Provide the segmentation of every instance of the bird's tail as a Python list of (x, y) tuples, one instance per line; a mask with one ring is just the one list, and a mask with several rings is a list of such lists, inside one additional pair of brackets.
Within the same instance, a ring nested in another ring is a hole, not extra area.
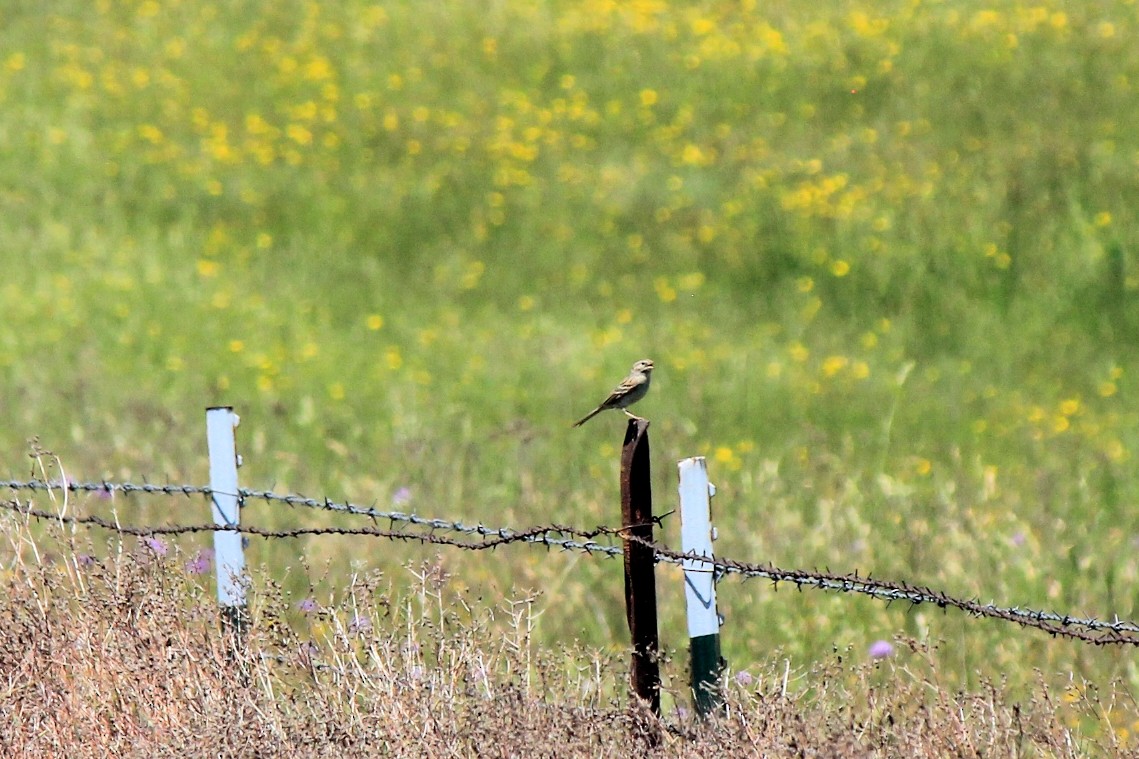
[(592, 411), (584, 417), (573, 424), (573, 427), (578, 427), (582, 425), (587, 421), (592, 418), (603, 410), (604, 410), (604, 406), (599, 406)]

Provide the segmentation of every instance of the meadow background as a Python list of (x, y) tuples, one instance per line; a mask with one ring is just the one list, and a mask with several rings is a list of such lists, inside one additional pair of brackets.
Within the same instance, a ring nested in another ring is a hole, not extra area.
[[(560, 2), (102, 2), (0, 5), (0, 441), (6, 476), (30, 475), (29, 439), (57, 454), (71, 477), (205, 483), (204, 407), (236, 406), (242, 483), (515, 528), (554, 521), (587, 527), (617, 522), (617, 457), (625, 421), (612, 414), (570, 429), (640, 357), (655, 359), (654, 388), (636, 410), (650, 419), (657, 513), (674, 509), (677, 458), (709, 456), (722, 556), (909, 580), (960, 595), (1081, 614), (1135, 616), (1139, 537), (1134, 455), (1139, 448), (1138, 270), (1139, 144), (1139, 27), (1134, 2)], [(954, 684), (1003, 675), (1015, 687), (1043, 678), (1100, 681), (1139, 687), (1132, 651), (1092, 648), (958, 615), (729, 581), (721, 584), (725, 654), (735, 672), (786, 660), (795, 673), (838, 650), (863, 659), (872, 642), (904, 633), (937, 645), (939, 676)], [(536, 640), (620, 648), (626, 644), (619, 563), (513, 547), (487, 557), (346, 538), (251, 544), (248, 559), (301, 601), (378, 568), (398, 587), (409, 563), (434, 560), (480, 604), (521, 589), (539, 590)], [(127, 499), (115, 504), (124, 522), (206, 521), (204, 503)], [(680, 578), (664, 566), (659, 573), (665, 646), (685, 646)], [(266, 527), (329, 522), (325, 517), (250, 505), (243, 519)], [(105, 516), (107, 504), (91, 497), (78, 508)], [(678, 518), (668, 518), (663, 539), (679, 543)]]

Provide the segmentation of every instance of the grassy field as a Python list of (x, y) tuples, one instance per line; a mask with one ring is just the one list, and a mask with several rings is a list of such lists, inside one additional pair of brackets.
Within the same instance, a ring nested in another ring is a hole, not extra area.
[(1001, 682), (985, 682), (973, 691), (942, 686), (935, 652), (915, 640), (906, 642), (907, 661), (850, 662), (835, 654), (800, 669), (768, 661), (727, 680), (723, 713), (702, 723), (693, 716), (682, 687), (666, 691), (674, 705), (659, 723), (628, 704), (622, 689), (627, 657), (576, 646), (553, 648), (537, 645), (531, 635), (536, 610), (534, 595), (512, 595), (476, 605), (440, 568), (424, 564), (398, 579), (398, 589), (377, 573), (360, 576), (306, 610), (301, 624), (281, 625), (293, 604), (271, 583), (255, 582), (258, 604), (250, 633), (239, 648), (220, 632), (209, 579), (169, 554), (139, 545), (96, 560), (68, 531), (29, 531), (20, 517), (0, 516), (0, 539), (27, 551), (31, 559), (7, 564), (0, 608), (7, 625), (0, 641), (0, 667), (6, 676), (0, 706), (6, 722), (0, 744), (6, 756), (445, 756), (796, 756), (820, 754), (832, 757), (903, 756), (923, 759), (965, 754), (1000, 757), (1110, 755), (1126, 751), (1127, 739), (1109, 728), (1135, 705), (1125, 689), (1111, 688), (1070, 697), (1071, 688), (1055, 692), (1040, 681), (1014, 700)]
[[(1139, 151), (1135, 6), (1129, 2), (674, 3), (660, 2), (210, 3), (136, 2), (5, 3), (0, 39), (0, 441), (11, 477), (30, 474), (33, 437), (75, 477), (205, 483), (203, 407), (224, 402), (238, 408), (243, 483), (516, 528), (553, 521), (587, 527), (617, 522), (617, 454), (624, 423), (612, 414), (570, 429), (640, 357), (656, 360), (653, 391), (637, 410), (651, 419), (658, 513), (674, 508), (677, 458), (709, 456), (722, 556), (909, 580), (960, 595), (1098, 617), (1136, 617), (1134, 586), (1139, 577), (1139, 488), (1129, 472), (1139, 445), (1139, 266), (1136, 262)], [(735, 673), (787, 662), (798, 672), (843, 651), (863, 660), (872, 642), (902, 636), (928, 644), (945, 688), (1005, 677), (1014, 694), (1058, 682), (1139, 689), (1131, 651), (1087, 647), (957, 615), (728, 581), (721, 585), (725, 653)], [(536, 590), (535, 641), (621, 650), (625, 636), (619, 563), (512, 548), (487, 557), (344, 538), (252, 543), (249, 560), (296, 600), (337, 592), (355, 574), (381, 571), (398, 585), (408, 564), (434, 560), (483, 603)], [(125, 522), (205, 521), (200, 502), (128, 499), (115, 504)], [(673, 651), (685, 646), (680, 579), (661, 568), (662, 638)], [(244, 519), (267, 527), (327, 523), (325, 518), (255, 504)], [(1097, 726), (1131, 740), (1135, 711)], [(92, 497), (75, 508), (105, 515), (107, 504)], [(667, 518), (663, 539), (679, 542), (678, 519)]]

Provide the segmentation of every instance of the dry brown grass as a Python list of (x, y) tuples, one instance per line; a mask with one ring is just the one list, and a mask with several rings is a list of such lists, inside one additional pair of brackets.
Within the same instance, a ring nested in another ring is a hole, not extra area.
[[(1120, 739), (1136, 719), (1135, 704), (1112, 689), (1059, 690), (1043, 678), (1032, 692), (1014, 695), (993, 684), (968, 693), (949, 692), (937, 683), (936, 653), (911, 643), (895, 663), (848, 662), (841, 656), (790, 677), (782, 661), (751, 667), (746, 675), (729, 675), (724, 716), (702, 725), (680, 706), (689, 702), (682, 686), (670, 686), (663, 725), (631, 710), (624, 694), (626, 656), (577, 649), (539, 650), (530, 640), (535, 598), (491, 601), (470, 597), (434, 565), (412, 568), (396, 587), (380, 576), (346, 578), (340, 595), (306, 611), (282, 596), (272, 581), (257, 581), (245, 645), (233, 648), (219, 623), (208, 575), (193, 575), (173, 548), (164, 556), (133, 540), (100, 547), (103, 558), (90, 559), (91, 549), (68, 534), (35, 535), (16, 517), (4, 517), (0, 531), (6, 542), (0, 599), (0, 755), (17, 757), (50, 756), (622, 756), (645, 752), (665, 757), (762, 756), (1000, 757), (1114, 755), (1127, 753)], [(672, 682), (684, 682), (677, 663), (667, 663)], [(653, 733), (660, 738), (659, 749), (647, 750)]]

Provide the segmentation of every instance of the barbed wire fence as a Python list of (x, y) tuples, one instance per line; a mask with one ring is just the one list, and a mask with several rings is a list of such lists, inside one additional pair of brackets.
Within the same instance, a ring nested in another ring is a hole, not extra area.
[[(17, 500), (0, 502), (0, 510), (29, 519), (108, 530), (123, 535), (142, 537), (227, 532), (269, 539), (283, 539), (332, 535), (373, 537), (451, 547), (463, 550), (486, 551), (517, 543), (610, 558), (624, 555), (622, 547), (596, 538), (632, 540), (653, 548), (657, 562), (678, 565), (697, 563), (719, 578), (764, 579), (773, 583), (869, 597), (883, 601), (958, 610), (972, 616), (1013, 623), (1055, 636), (1097, 645), (1139, 646), (1139, 623), (1117, 618), (1107, 620), (1015, 606), (1000, 606), (911, 583), (878, 579), (856, 573), (840, 574), (811, 570), (781, 568), (770, 565), (680, 551), (630, 535), (627, 529), (602, 526), (586, 529), (556, 523), (526, 528), (495, 527), (358, 505), (353, 503), (241, 487), (230, 495), (242, 502), (256, 500), (293, 507), (365, 517), (374, 523), (366, 526), (329, 526), (271, 529), (250, 525), (189, 524), (169, 525), (129, 525), (94, 515), (71, 515), (33, 508)], [(0, 480), (0, 488), (15, 491), (64, 491), (72, 493), (111, 494), (115, 493), (212, 498), (218, 492), (207, 486), (95, 481), (51, 481), (35, 480)]]

